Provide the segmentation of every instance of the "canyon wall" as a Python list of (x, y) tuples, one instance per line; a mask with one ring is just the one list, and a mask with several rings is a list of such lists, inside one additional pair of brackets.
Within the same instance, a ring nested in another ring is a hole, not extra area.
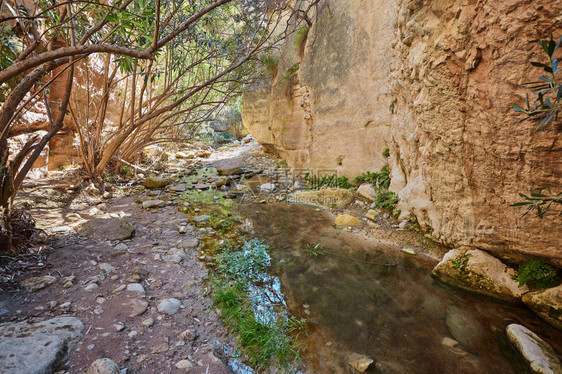
[[(367, 171), (378, 171), (388, 162), (392, 179), (391, 189), (399, 195), (402, 218), (414, 213), (422, 227), (436, 240), (448, 245), (465, 245), (483, 249), (518, 263), (534, 256), (562, 266), (561, 217), (555, 212), (541, 220), (533, 214), (521, 217), (522, 211), (509, 205), (520, 200), (519, 192), (527, 193), (532, 188), (552, 188), (553, 192), (560, 192), (562, 177), (561, 121), (534, 133), (537, 123), (530, 122), (516, 123), (520, 118), (509, 106), (510, 102), (523, 103), (526, 90), (521, 84), (536, 79), (541, 71), (528, 65), (531, 60), (545, 61), (546, 56), (536, 41), (553, 35), (558, 38), (562, 29), (562, 3), (521, 0), (452, 0), (430, 1), (380, 0), (340, 0), (322, 2), (303, 45), (298, 44), (303, 32), (293, 34), (282, 49), (276, 76), (244, 94), (243, 121), (251, 133), (268, 149), (276, 152), (294, 168), (330, 169), (351, 177)], [(390, 152), (388, 159), (381, 154), (386, 147)]]

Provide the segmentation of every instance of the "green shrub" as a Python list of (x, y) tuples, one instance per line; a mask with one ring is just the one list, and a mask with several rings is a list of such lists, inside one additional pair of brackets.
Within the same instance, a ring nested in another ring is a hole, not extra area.
[(331, 175), (322, 177), (312, 176), (307, 173), (304, 178), (310, 183), (311, 189), (315, 189), (320, 188), (324, 186), (329, 187), (335, 187), (347, 189), (350, 189), (354, 187), (349, 181), (347, 177), (343, 176), (338, 178), (337, 175)]
[(287, 80), (291, 78), (299, 69), (300, 65), (299, 63), (296, 63), (286, 71), (283, 77), (283, 80)]
[(386, 158), (388, 158), (390, 155), (389, 148), (384, 148), (383, 153), (382, 151), (382, 156)]
[(394, 192), (382, 190), (380, 191), (379, 191), (375, 201), (377, 205), (377, 206), (388, 209), (393, 210), (396, 206), (399, 200), (398, 196)]
[(260, 60), (265, 69), (268, 73), (269, 74), (271, 79), (274, 79), (277, 74), (277, 69), (279, 62), (279, 58), (275, 56), (269, 55), (261, 55)]
[(389, 188), (391, 180), (390, 177), (390, 171), (387, 166), (384, 166), (380, 172), (367, 172), (355, 177), (354, 182), (355, 184), (368, 183), (372, 184), (376, 188), (386, 190)]
[(295, 43), (295, 48), (298, 54), (302, 57), (304, 53), (304, 49), (308, 35), (310, 28), (308, 25), (304, 25), (303, 27), (299, 28), (296, 32), (294, 43)]
[(557, 269), (539, 260), (533, 260), (525, 264), (520, 265), (517, 273), (513, 278), (518, 282), (520, 287), (530, 282), (534, 283), (537, 289), (542, 289), (555, 286), (557, 282)]

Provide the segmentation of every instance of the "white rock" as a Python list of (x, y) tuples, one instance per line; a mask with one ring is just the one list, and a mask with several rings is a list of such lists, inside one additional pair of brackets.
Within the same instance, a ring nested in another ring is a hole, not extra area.
[(154, 322), (154, 319), (152, 318), (147, 318), (141, 322), (141, 325), (145, 327), (149, 327), (153, 326)]
[(533, 373), (542, 374), (558, 374), (562, 373), (562, 365), (555, 352), (551, 346), (526, 327), (516, 324), (512, 324), (507, 327), (506, 332), (509, 339), (515, 346), (528, 364)]

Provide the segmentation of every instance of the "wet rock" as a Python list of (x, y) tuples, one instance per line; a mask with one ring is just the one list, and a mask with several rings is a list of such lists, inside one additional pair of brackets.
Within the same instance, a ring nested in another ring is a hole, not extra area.
[(203, 222), (208, 220), (212, 218), (211, 216), (207, 215), (201, 215), (193, 218), (195, 222)]
[(354, 201), (354, 194), (352, 191), (345, 189), (338, 188), (336, 189), (327, 189), (308, 191), (299, 191), (292, 194), (288, 197), (288, 202), (318, 206), (333, 207), (338, 208), (342, 208), (350, 204)]
[(28, 278), (22, 281), (21, 284), (27, 292), (34, 292), (42, 289), (56, 282), (57, 278), (53, 276), (49, 275), (40, 276)]
[(363, 197), (372, 202), (376, 201), (377, 194), (375, 188), (369, 183), (363, 183), (357, 190), (357, 194), (362, 197)]
[(4, 374), (28, 374), (52, 373), (61, 369), (65, 365), (74, 343), (80, 339), (84, 326), (78, 318), (64, 316), (55, 318), (42, 322), (32, 323), (24, 322), (0, 324), (0, 372)]
[(445, 282), (452, 285), (466, 290), (485, 295), (501, 300), (511, 302), (515, 302), (520, 301), (523, 294), (528, 291), (528, 286), (519, 287), (518, 283), (511, 278), (515, 275), (515, 271), (504, 264), (496, 258), (483, 251), (475, 249), (468, 250), (460, 249), (453, 249), (447, 253), (432, 271), (432, 275)]
[(340, 226), (346, 226), (344, 227), (351, 226), (358, 226), (362, 225), (362, 221), (358, 218), (350, 215), (344, 214), (339, 216), (338, 216), (335, 221), (335, 225)]
[(169, 187), (170, 191), (177, 192), (185, 192), (186, 190), (186, 185), (184, 184), (179, 184), (175, 185)]
[(485, 337), (485, 330), (475, 318), (464, 310), (453, 306), (448, 308), (447, 307), (445, 321), (451, 335), (461, 344), (465, 346), (477, 346)]
[(542, 318), (549, 323), (557, 328), (562, 330), (562, 285), (534, 292), (530, 292), (523, 295), (522, 300), (527, 306), (538, 314)]
[(515, 324), (511, 324), (506, 329), (506, 333), (509, 340), (515, 347), (530, 367), (532, 373), (543, 374), (557, 374), (562, 373), (562, 365), (555, 352), (551, 346), (530, 330), (521, 325)]
[(158, 312), (165, 314), (172, 315), (176, 313), (177, 313), (181, 306), (181, 301), (175, 298), (172, 298), (161, 301), (157, 308)]
[(143, 183), (144, 187), (151, 189), (160, 189), (165, 187), (171, 183), (168, 179), (159, 177), (148, 177), (144, 179)]
[(90, 365), (86, 374), (120, 374), (119, 368), (115, 362), (110, 359), (106, 358), (102, 358), (95, 361)]
[(132, 292), (136, 292), (140, 293), (145, 294), (146, 292), (143, 286), (139, 283), (130, 283), (129, 285), (128, 283), (126, 290)]
[(193, 365), (190, 361), (186, 360), (182, 360), (178, 362), (175, 365), (176, 368), (182, 370), (188, 370), (192, 369)]
[(153, 199), (155, 200), (147, 200), (142, 202), (142, 208), (145, 209), (149, 209), (160, 208), (165, 206), (165, 202), (161, 200)]
[(77, 231), (81, 235), (98, 239), (114, 241), (112, 240), (124, 240), (130, 238), (134, 233), (134, 226), (127, 220), (123, 218), (94, 218), (79, 226)]
[(360, 372), (365, 372), (374, 361), (374, 360), (366, 356), (355, 353), (353, 353), (349, 356), (348, 361), (349, 365), (356, 370)]

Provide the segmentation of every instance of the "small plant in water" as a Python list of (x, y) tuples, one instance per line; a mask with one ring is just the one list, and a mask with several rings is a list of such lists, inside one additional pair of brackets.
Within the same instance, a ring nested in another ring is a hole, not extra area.
[(306, 255), (316, 258), (317, 257), (325, 254), (320, 243), (315, 244), (317, 245), (307, 244), (304, 249)]
[(533, 260), (525, 264), (520, 265), (516, 275), (512, 278), (519, 283), (519, 287), (521, 287), (529, 282), (534, 283), (537, 289), (542, 289), (555, 286), (557, 282), (557, 276), (558, 272), (557, 269), (539, 260)]

